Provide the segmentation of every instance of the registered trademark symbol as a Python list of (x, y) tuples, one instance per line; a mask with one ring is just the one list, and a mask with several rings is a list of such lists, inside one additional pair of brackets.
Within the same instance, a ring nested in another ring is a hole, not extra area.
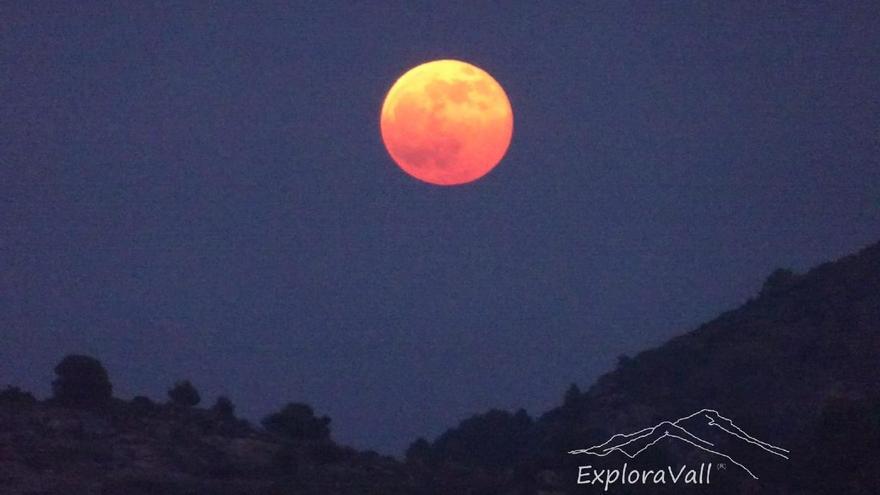
[(726, 464), (724, 463), (718, 463), (717, 466), (719, 470), (726, 470)]

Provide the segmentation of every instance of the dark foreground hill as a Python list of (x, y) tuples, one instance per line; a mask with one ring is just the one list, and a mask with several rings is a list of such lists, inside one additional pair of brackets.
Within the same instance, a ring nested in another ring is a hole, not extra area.
[[(407, 493), (399, 490), (407, 484), (396, 462), (340, 448), (328, 440), (289, 443), (237, 420), (220, 418), (209, 410), (117, 401), (90, 409), (63, 407), (52, 403), (7, 397), (0, 406), (0, 494), (233, 494), (266, 493), (375, 493), (346, 489), (351, 484), (380, 487), (391, 484), (395, 487), (381, 493)], [(325, 490), (323, 485), (332, 485), (334, 490)]]
[[(584, 393), (572, 386), (560, 406), (535, 419), (522, 411), (515, 413), (495, 410), (469, 418), (431, 442), (419, 440), (408, 449), (406, 462), (339, 446), (329, 438), (328, 418), (314, 418), (309, 407), (292, 406), (258, 428), (234, 417), (229, 403), (209, 409), (197, 408), (198, 396), (188, 383), (175, 388), (170, 404), (156, 404), (142, 397), (128, 402), (114, 398), (104, 370), (55, 380), (56, 398), (40, 402), (15, 388), (0, 392), (0, 494), (262, 494), (505, 495), (590, 493), (602, 490), (574, 483), (586, 458), (568, 453), (613, 441), (621, 448), (602, 450), (607, 456), (591, 458), (593, 464), (625, 462), (641, 467), (710, 463), (716, 468), (713, 487), (698, 486), (698, 493), (876, 494), (880, 484), (880, 244), (799, 276), (782, 269), (771, 275), (757, 297), (688, 333), (620, 363)], [(613, 493), (690, 493), (691, 486), (612, 486)], [(759, 481), (734, 468), (724, 471), (706, 448), (732, 457), (755, 473)], [(655, 426), (662, 427), (638, 438), (643, 443), (626, 445), (621, 436)]]
[[(705, 409), (716, 410), (759, 439), (790, 450), (790, 460), (757, 456), (754, 461), (765, 471), (759, 482), (743, 476), (712, 488), (712, 493), (821, 493), (876, 494), (880, 488), (880, 243), (855, 254), (817, 267), (800, 276), (783, 269), (773, 273), (755, 298), (690, 332), (632, 358), (622, 357), (616, 369), (605, 375), (583, 394), (574, 385), (565, 395), (564, 403), (529, 424), (501, 410), (471, 418), (431, 443), (422, 441), (410, 447), (410, 457), (430, 464), (457, 462), (517, 473), (519, 479), (530, 480), (534, 491), (588, 493), (587, 487), (575, 485), (577, 466), (588, 459), (565, 454), (570, 451), (600, 444), (618, 433), (631, 433)], [(709, 460), (690, 449), (653, 457), (654, 461), (678, 462)], [(632, 493), (680, 493), (682, 488), (632, 487)], [(502, 443), (495, 440), (497, 430), (519, 431), (514, 441), (509, 434)]]
[(486, 493), (481, 487), (491, 482), (466, 469), (419, 470), (373, 452), (361, 452), (337, 445), (331, 438), (295, 438), (256, 427), (217, 410), (182, 406), (178, 404), (156, 404), (141, 398), (131, 401), (113, 400), (98, 407), (73, 407), (59, 405), (56, 400), (36, 401), (29, 394), (10, 388), (0, 394), (0, 494), (43, 495), (318, 495), (438, 495), (452, 493)]

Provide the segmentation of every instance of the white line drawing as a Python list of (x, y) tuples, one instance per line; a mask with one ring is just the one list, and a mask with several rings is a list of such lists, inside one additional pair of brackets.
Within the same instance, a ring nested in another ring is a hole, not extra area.
[[(704, 409), (673, 421), (664, 421), (652, 427), (646, 428), (630, 434), (615, 434), (603, 443), (584, 449), (569, 451), (571, 455), (586, 454), (602, 457), (616, 451), (621, 453), (632, 459), (664, 438), (671, 437), (685, 442), (707, 452), (717, 455), (740, 467), (754, 479), (759, 478), (743, 464), (735, 460), (728, 455), (713, 449), (714, 444), (695, 435), (680, 425), (691, 419), (701, 415), (707, 420), (706, 425), (717, 428), (723, 432), (755, 446), (771, 454), (787, 459), (790, 451), (760, 440), (751, 436), (734, 424), (732, 420), (723, 416), (717, 411), (713, 409)], [(628, 452), (626, 447), (640, 440), (647, 439), (653, 435), (657, 437), (633, 453)]]

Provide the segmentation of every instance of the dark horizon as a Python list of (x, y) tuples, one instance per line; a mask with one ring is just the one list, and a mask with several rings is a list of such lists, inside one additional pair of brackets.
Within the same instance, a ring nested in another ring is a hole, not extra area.
[[(175, 380), (191, 379), (209, 404), (219, 393), (231, 397), (241, 415), (255, 421), (289, 401), (306, 402), (333, 419), (333, 436), (342, 443), (398, 455), (416, 437), (434, 437), (468, 416), (494, 408), (540, 413), (559, 403), (570, 382), (586, 388), (617, 359), (658, 344), (754, 297), (771, 271), (784, 266), (799, 272), (856, 251), (880, 238), (879, 95), (880, 15), (870, 2), (797, 6), (740, 5), (707, 6), (692, 2), (665, 11), (651, 4), (512, 9), (346, 5), (296, 8), (150, 5), (92, 6), (9, 4), (0, 7), (4, 20), (0, 120), (0, 233), (0, 385), (15, 384), (46, 398), (54, 365), (67, 353), (93, 354), (107, 366), (117, 396), (162, 399)], [(397, 169), (382, 146), (377, 123), (383, 96), (397, 77), (419, 63), (440, 58), (466, 59), (492, 73), (509, 95), (514, 113), (513, 143), (500, 165), (481, 181), (452, 189), (419, 183)]]

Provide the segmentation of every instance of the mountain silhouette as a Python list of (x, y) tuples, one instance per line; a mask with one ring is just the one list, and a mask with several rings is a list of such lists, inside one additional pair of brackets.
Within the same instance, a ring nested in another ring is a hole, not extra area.
[[(774, 455), (787, 459), (788, 451), (753, 437), (742, 430), (729, 419), (720, 415), (716, 410), (704, 409), (674, 421), (664, 421), (652, 427), (646, 428), (630, 434), (616, 434), (601, 444), (589, 448), (570, 451), (570, 454), (587, 454), (604, 457), (617, 451), (632, 459), (666, 438), (675, 439), (707, 452), (726, 459), (744, 470), (756, 480), (756, 475), (742, 463), (738, 461), (721, 446), (718, 441), (711, 441), (706, 439), (709, 433), (714, 433), (713, 438), (724, 436), (728, 443), (748, 444)], [(700, 435), (694, 433), (690, 430), (698, 431)]]
[[(564, 452), (603, 440), (615, 432), (635, 431), (668, 418), (683, 418), (708, 406), (728, 417), (757, 438), (768, 438), (782, 445), (792, 445), (818, 418), (830, 398), (862, 398), (880, 395), (876, 353), (880, 350), (880, 243), (876, 243), (858, 253), (819, 266), (802, 275), (779, 269), (767, 279), (759, 294), (738, 307), (658, 347), (621, 359), (616, 369), (600, 377), (589, 389), (540, 417), (537, 427), (542, 435), (555, 434)], [(679, 424), (698, 436), (708, 431), (710, 437), (731, 423), (710, 413), (708, 418), (694, 416)], [(742, 435), (742, 431), (731, 427), (730, 431)]]
[[(412, 444), (405, 462), (341, 446), (327, 438), (289, 440), (234, 417), (233, 410), (154, 403), (145, 397), (105, 400), (100, 407), (76, 408), (54, 399), (40, 400), (12, 386), (0, 392), (0, 493), (58, 495), (70, 493), (268, 495), (283, 493), (334, 495), (445, 495), (449, 493), (564, 494), (583, 492), (575, 483), (579, 457), (566, 454), (576, 449), (599, 456), (620, 455), (632, 465), (662, 459), (689, 462), (696, 456), (725, 456), (753, 476), (719, 476), (713, 494), (760, 494), (875, 495), (880, 482), (880, 424), (876, 420), (880, 405), (880, 331), (880, 243), (802, 274), (777, 269), (756, 295), (740, 306), (660, 346), (621, 361), (584, 392), (573, 385), (561, 405), (533, 420), (526, 412), (491, 411), (466, 419), (431, 442), (423, 439)], [(649, 493), (680, 495), (682, 487), (657, 487)]]
[[(706, 444), (690, 437), (711, 443), (713, 449), (760, 473), (760, 482), (749, 476), (730, 477), (725, 483), (725, 493), (838, 493), (843, 483), (851, 493), (875, 494), (880, 478), (880, 427), (875, 420), (880, 409), (880, 369), (877, 365), (880, 338), (880, 242), (858, 252), (799, 274), (782, 268), (771, 272), (755, 295), (738, 306), (656, 347), (631, 356), (621, 356), (615, 369), (603, 375), (584, 391), (572, 383), (561, 404), (538, 417), (528, 431), (503, 444), (491, 440), (499, 422), (477, 415), (444, 433), (434, 442), (414, 445), (412, 459), (422, 463), (467, 465), (497, 470), (498, 452), (518, 452), (504, 460), (508, 469), (533, 468), (542, 491), (576, 494), (580, 488), (571, 481), (581, 459), (566, 453), (588, 446), (596, 453), (613, 452), (626, 460), (647, 445), (656, 445), (636, 463), (662, 458), (688, 462), (702, 452), (682, 439), (704, 448)], [(592, 358), (591, 348), (583, 349), (584, 360)]]

